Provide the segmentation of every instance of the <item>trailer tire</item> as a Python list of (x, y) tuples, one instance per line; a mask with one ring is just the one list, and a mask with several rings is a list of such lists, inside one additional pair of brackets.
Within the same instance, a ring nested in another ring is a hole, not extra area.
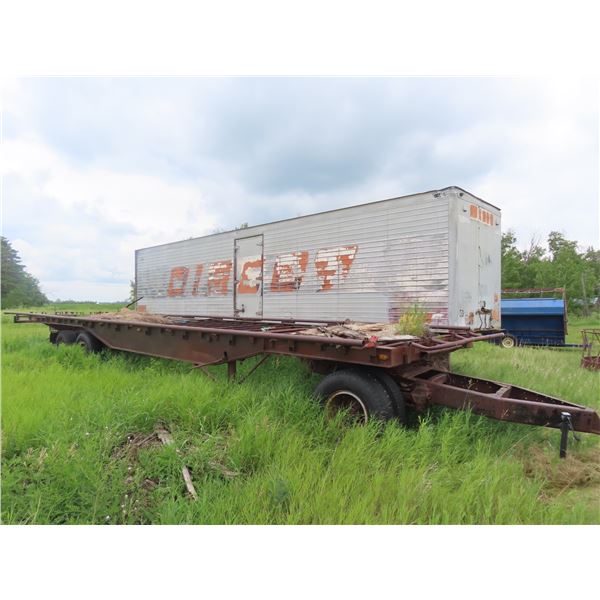
[(80, 346), (88, 353), (95, 353), (100, 351), (103, 347), (102, 343), (90, 334), (84, 331), (85, 332), (81, 332), (77, 335), (76, 344)]
[(406, 403), (402, 392), (397, 382), (387, 373), (380, 369), (374, 369), (369, 372), (380, 381), (379, 382), (383, 385), (391, 399), (394, 407), (395, 416), (402, 425), (407, 425)]
[(77, 339), (78, 335), (76, 331), (66, 330), (58, 331), (54, 339), (54, 343), (58, 346), (58, 345), (65, 344), (69, 345), (75, 343)]
[(348, 409), (351, 414), (356, 416), (358, 421), (366, 423), (371, 419), (387, 420), (395, 418), (394, 404), (390, 394), (380, 380), (367, 371), (345, 369), (336, 371), (327, 376), (320, 382), (315, 391), (315, 395), (330, 415), (342, 409)]
[(502, 339), (500, 343), (501, 343), (502, 347), (507, 348), (513, 348), (517, 345), (516, 340), (513, 336), (507, 335), (503, 338)]

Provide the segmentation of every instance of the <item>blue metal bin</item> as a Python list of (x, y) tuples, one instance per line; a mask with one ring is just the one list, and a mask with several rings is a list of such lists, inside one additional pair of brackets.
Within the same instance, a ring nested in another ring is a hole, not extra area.
[(564, 299), (548, 298), (506, 298), (501, 300), (501, 313), (502, 327), (508, 335), (514, 337), (517, 344), (553, 346), (564, 346), (566, 331), (566, 311)]

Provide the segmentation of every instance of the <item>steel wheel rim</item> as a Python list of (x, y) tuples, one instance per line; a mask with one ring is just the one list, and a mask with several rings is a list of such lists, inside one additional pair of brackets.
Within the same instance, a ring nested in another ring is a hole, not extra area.
[(325, 402), (327, 412), (329, 416), (333, 416), (341, 410), (347, 410), (349, 415), (353, 418), (364, 424), (368, 422), (369, 418), (368, 411), (364, 403), (358, 395), (348, 390), (337, 390), (328, 396)]
[(502, 342), (503, 347), (508, 348), (512, 348), (515, 346), (515, 342), (513, 338), (507, 337), (503, 339)]

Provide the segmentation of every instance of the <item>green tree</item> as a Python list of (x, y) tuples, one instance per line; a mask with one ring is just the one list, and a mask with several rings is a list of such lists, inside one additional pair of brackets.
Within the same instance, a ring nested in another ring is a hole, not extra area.
[(40, 290), (38, 280), (28, 273), (22, 263), (18, 253), (6, 238), (1, 237), (1, 281), (0, 292), (2, 308), (9, 308), (26, 305), (35, 306), (41, 305), (47, 303), (48, 299)]
[(502, 262), (501, 261), (502, 268), (501, 275), (503, 288), (519, 288), (522, 286), (523, 266), (523, 258), (521, 253), (516, 246), (517, 240), (513, 230), (509, 230), (502, 234), (501, 242)]
[(594, 301), (600, 296), (600, 252), (590, 247), (584, 252), (580, 252), (576, 241), (567, 239), (561, 232), (552, 231), (547, 238), (548, 251), (533, 237), (527, 249), (519, 251), (515, 233), (510, 230), (502, 235), (502, 288), (553, 288), (562, 287), (566, 289), (570, 311), (581, 312), (587, 315), (592, 307), (598, 304)]

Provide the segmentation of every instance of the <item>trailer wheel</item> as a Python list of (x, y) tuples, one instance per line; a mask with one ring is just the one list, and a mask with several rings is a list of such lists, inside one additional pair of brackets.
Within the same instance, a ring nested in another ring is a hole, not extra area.
[(501, 340), (501, 345), (505, 348), (514, 348), (516, 345), (516, 340), (513, 336), (507, 335)]
[(75, 343), (78, 335), (76, 331), (64, 330), (57, 332), (57, 333), (54, 339), (54, 342), (57, 346), (63, 344), (67, 344), (67, 345)]
[(395, 415), (402, 425), (407, 425), (406, 403), (402, 392), (397, 382), (387, 373), (380, 369), (374, 369), (370, 371), (384, 387), (392, 401)]
[(347, 410), (351, 416), (361, 423), (365, 423), (372, 419), (388, 420), (394, 418), (395, 414), (392, 398), (385, 387), (378, 378), (365, 371), (347, 369), (336, 371), (325, 377), (316, 388), (315, 393), (326, 410), (328, 415), (332, 416), (341, 410)]
[(76, 340), (77, 345), (81, 346), (86, 352), (90, 353), (94, 353), (98, 352), (102, 349), (103, 345), (94, 337), (88, 333), (84, 331), (79, 333)]

